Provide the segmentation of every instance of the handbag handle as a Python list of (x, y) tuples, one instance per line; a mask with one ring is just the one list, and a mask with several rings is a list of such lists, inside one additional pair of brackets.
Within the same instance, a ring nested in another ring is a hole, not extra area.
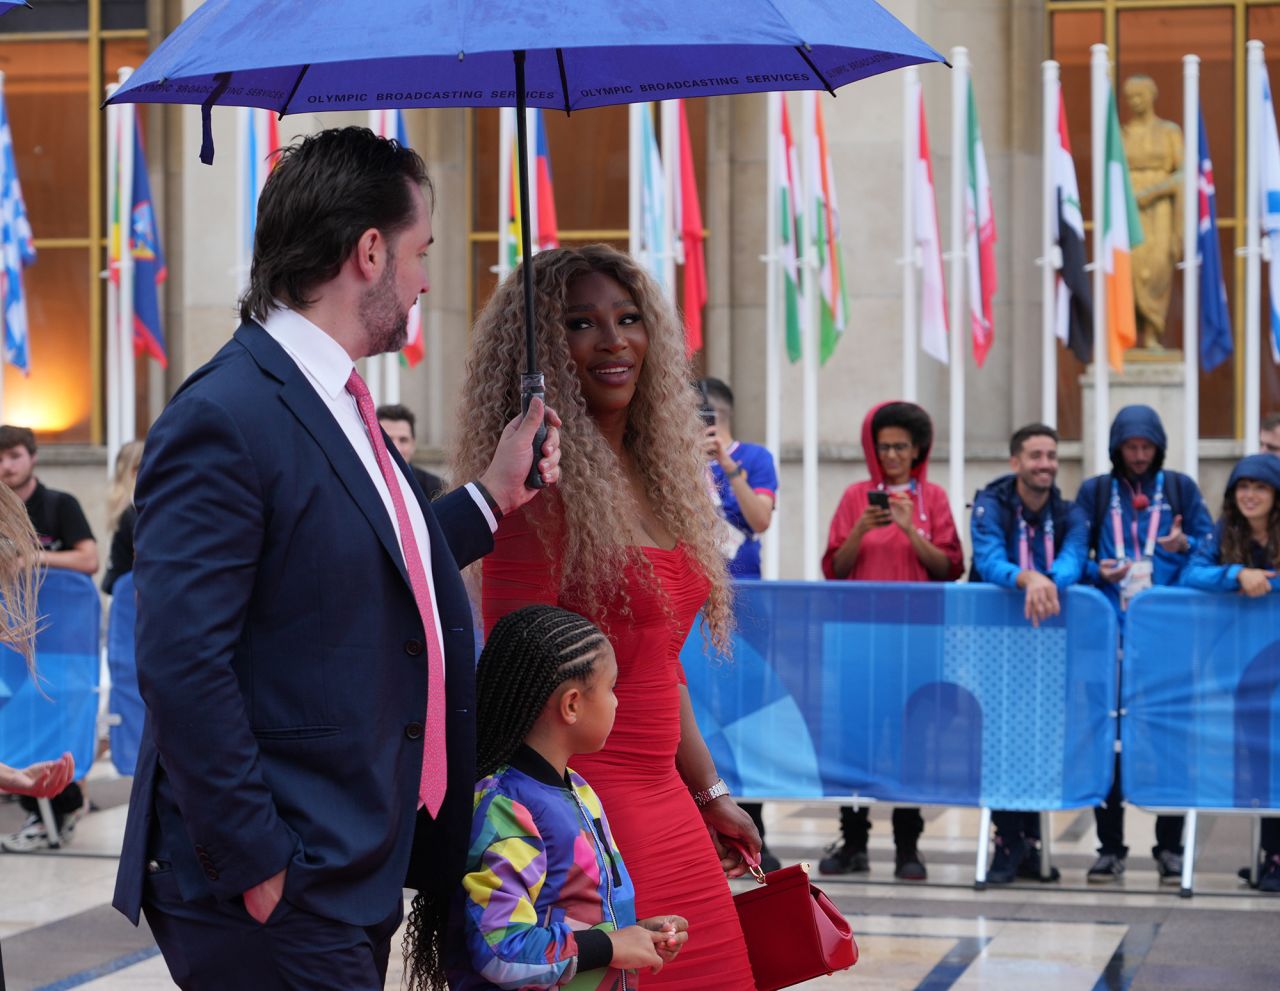
[(758, 884), (763, 885), (767, 884), (766, 873), (761, 869), (759, 857), (752, 854), (749, 849), (742, 841), (735, 837), (731, 837), (721, 834), (720, 838), (722, 842), (732, 849), (736, 850), (748, 867), (751, 874)]

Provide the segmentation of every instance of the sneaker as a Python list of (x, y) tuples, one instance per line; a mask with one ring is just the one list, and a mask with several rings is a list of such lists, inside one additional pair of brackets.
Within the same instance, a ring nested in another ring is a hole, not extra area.
[(1183, 856), (1171, 850), (1166, 849), (1157, 851), (1155, 858), (1160, 883), (1168, 885), (1180, 884), (1183, 867)]
[(826, 847), (826, 854), (819, 863), (819, 873), (826, 875), (837, 875), (869, 872), (869, 859), (865, 849), (855, 850), (841, 840)]
[(1280, 855), (1272, 855), (1261, 865), (1259, 878), (1257, 886), (1257, 890), (1268, 893), (1280, 893)]
[(1027, 854), (1018, 868), (1016, 876), (1020, 879), (1038, 881), (1042, 883), (1052, 883), (1060, 881), (1061, 873), (1056, 866), (1051, 866), (1047, 877), (1041, 875), (1041, 851), (1038, 846), (1028, 843)]
[(1019, 870), (1027, 852), (1025, 844), (1021, 838), (1006, 843), (1003, 837), (997, 836), (995, 840), (995, 851), (987, 875), (987, 883), (997, 885), (1011, 884), (1019, 874)]
[(21, 828), (16, 832), (0, 839), (0, 848), (8, 852), (20, 853), (46, 849), (51, 847), (45, 826), (38, 813), (32, 813), (28, 817)]
[(1101, 854), (1087, 873), (1087, 881), (1091, 883), (1109, 883), (1119, 881), (1125, 872), (1125, 858), (1114, 854)]
[(59, 836), (59, 846), (64, 846), (70, 843), (78, 824), (84, 817), (89, 810), (87, 805), (83, 804), (80, 807), (64, 815), (58, 820), (57, 825)]
[(766, 874), (781, 869), (781, 864), (780, 859), (771, 853), (767, 846), (762, 846), (759, 857), (761, 870)]
[(896, 857), (895, 877), (902, 880), (915, 881), (924, 881), (927, 877), (927, 872), (924, 864), (917, 850), (913, 848), (909, 850), (899, 850)]

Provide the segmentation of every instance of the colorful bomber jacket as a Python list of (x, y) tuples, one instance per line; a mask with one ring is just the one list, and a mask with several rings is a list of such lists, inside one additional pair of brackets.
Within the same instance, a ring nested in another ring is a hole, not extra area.
[(477, 784), (466, 872), (454, 919), (461, 916), (463, 940), (450, 940), (454, 947), (448, 970), (451, 990), (462, 991), (566, 988), (572, 991), (620, 991), (637, 986), (634, 974), (611, 967), (612, 945), (606, 934), (636, 923), (633, 886), (611, 834), (599, 799), (587, 783), (570, 769), (563, 778), (535, 751), (523, 746), (506, 765)]

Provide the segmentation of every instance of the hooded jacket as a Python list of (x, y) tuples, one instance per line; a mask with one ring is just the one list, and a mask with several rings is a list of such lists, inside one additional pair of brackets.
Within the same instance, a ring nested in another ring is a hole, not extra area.
[[(919, 453), (918, 463), (910, 471), (914, 524), (918, 533), (946, 554), (950, 567), (945, 580), (954, 580), (963, 573), (963, 551), (945, 492), (941, 487), (926, 481), (930, 445)], [(867, 532), (862, 539), (857, 557), (847, 579), (865, 581), (934, 581), (914, 550), (906, 533), (894, 523)], [(876, 413), (885, 403), (871, 409), (864, 419), (861, 434), (863, 450), (871, 476), (868, 480), (850, 485), (843, 494), (831, 522), (827, 547), (822, 563), (824, 576), (834, 580), (834, 557), (868, 506), (868, 493), (874, 490), (886, 491), (884, 476), (875, 447), (871, 424)]]
[[(1136, 528), (1139, 542), (1145, 543), (1151, 514), (1155, 511), (1154, 498), (1159, 472), (1164, 471), (1164, 505), (1157, 530), (1157, 538), (1170, 533), (1175, 516), (1182, 516), (1181, 525), (1190, 545), (1189, 550), (1175, 554), (1156, 546), (1153, 556), (1153, 585), (1174, 586), (1200, 540), (1212, 534), (1214, 522), (1195, 481), (1185, 474), (1163, 468), (1168, 439), (1158, 414), (1148, 405), (1132, 405), (1120, 409), (1111, 426), (1109, 445), (1112, 472), (1088, 479), (1082, 485), (1076, 500), (1090, 525), (1089, 549), (1093, 554), (1086, 567), (1085, 579), (1103, 591), (1118, 613), (1122, 612), (1119, 586), (1102, 578), (1098, 561), (1135, 558), (1132, 536)], [(1126, 475), (1121, 448), (1124, 441), (1133, 438), (1147, 439), (1156, 447), (1156, 454), (1147, 472), (1133, 480)], [(1123, 553), (1116, 545), (1110, 507), (1113, 479), (1119, 495), (1122, 534), (1126, 544)], [(1140, 511), (1134, 509), (1134, 497), (1141, 492), (1152, 503)]]
[[(995, 480), (976, 495), (971, 520), (971, 531), (975, 579), (1008, 588), (1017, 588), (1020, 529), (1017, 525), (1017, 514), (1020, 510), (1030, 529), (1029, 549), (1035, 569), (1051, 577), (1060, 590), (1081, 580), (1087, 556), (1088, 522), (1078, 506), (1063, 498), (1055, 484), (1048, 500), (1038, 513), (1032, 513), (1019, 503), (1016, 486), (1016, 475), (1008, 474)], [(1054, 562), (1048, 568), (1043, 536), (1045, 520), (1053, 519)]]
[[(1239, 590), (1238, 576), (1245, 567), (1259, 567), (1269, 570), (1275, 569), (1260, 553), (1251, 563), (1223, 562), (1221, 555), (1221, 540), (1225, 521), (1220, 518), (1212, 533), (1200, 542), (1180, 576), (1180, 584), (1207, 591), (1230, 592)], [(1229, 494), (1241, 479), (1260, 481), (1270, 485), (1280, 499), (1280, 456), (1269, 454), (1255, 454), (1242, 459), (1233, 469), (1226, 486)], [(1272, 591), (1280, 591), (1280, 576), (1271, 580)]]

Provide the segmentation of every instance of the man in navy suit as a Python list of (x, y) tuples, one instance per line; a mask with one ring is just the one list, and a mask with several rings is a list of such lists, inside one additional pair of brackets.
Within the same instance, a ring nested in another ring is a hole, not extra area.
[[(382, 989), (406, 879), (414, 887), (455, 884), (465, 852), (474, 786), (474, 644), (470, 611), (459, 570), (490, 551), (498, 519), (533, 497), (523, 483), (533, 461), (532, 438), (545, 413), (539, 402), (507, 428), (486, 474), (430, 505), (405, 464), (386, 439), (353, 361), (403, 347), (409, 307), (427, 290), (426, 257), (432, 241), (427, 173), (417, 154), (362, 129), (347, 128), (315, 134), (283, 152), (261, 196), (251, 281), (234, 338), (178, 391), (151, 431), (137, 483), (137, 679), (148, 709), (113, 904), (134, 921), (144, 911), (176, 983), (188, 989)], [(546, 409), (549, 432), (538, 467), (548, 485), (559, 479), (558, 418)]]

